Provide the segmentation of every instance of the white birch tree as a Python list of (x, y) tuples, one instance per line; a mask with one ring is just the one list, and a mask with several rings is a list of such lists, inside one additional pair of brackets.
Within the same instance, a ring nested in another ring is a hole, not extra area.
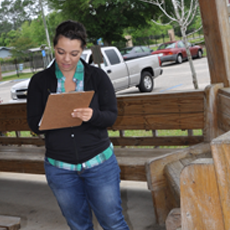
[[(166, 3), (165, 0), (140, 0), (140, 1), (152, 4), (160, 8), (160, 9), (164, 15), (168, 17), (170, 21), (167, 24), (174, 22), (174, 23), (178, 23), (186, 50), (192, 75), (193, 83), (195, 89), (198, 89), (198, 85), (196, 72), (193, 63), (190, 51), (187, 37), (192, 34), (187, 34), (187, 31), (188, 27), (193, 21), (195, 17), (199, 11), (199, 4), (198, 0), (190, 0), (190, 2), (189, 7), (186, 7), (185, 0), (170, 0), (172, 4), (173, 8), (173, 12), (168, 12), (165, 6)], [(201, 24), (200, 28), (192, 33), (196, 32), (202, 28)], [(155, 20), (151, 20), (154, 22), (158, 24)]]

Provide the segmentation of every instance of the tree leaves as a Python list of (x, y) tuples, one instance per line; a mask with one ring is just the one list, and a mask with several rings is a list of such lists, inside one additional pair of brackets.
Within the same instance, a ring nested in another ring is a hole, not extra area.
[(6, 22), (10, 25), (7, 29), (9, 30), (5, 32), (7, 32), (13, 29), (15, 30), (19, 28), (22, 24), (23, 22), (27, 20), (31, 20), (32, 16), (34, 16), (38, 11), (38, 3), (30, 0), (5, 0), (1, 2), (0, 15), (0, 22), (2, 23), (6, 23)]
[(95, 43), (99, 38), (103, 38), (105, 43), (110, 44), (114, 41), (118, 41), (123, 40), (123, 30), (126, 28), (131, 27), (136, 29), (147, 26), (148, 22), (151, 18), (153, 13), (157, 11), (158, 9), (149, 5), (138, 0), (128, 1), (130, 0), (77, 0), (79, 1), (71, 0), (66, 1), (58, 0), (48, 0), (48, 4), (61, 12), (65, 17), (82, 22), (85, 26), (88, 34), (88, 37)]

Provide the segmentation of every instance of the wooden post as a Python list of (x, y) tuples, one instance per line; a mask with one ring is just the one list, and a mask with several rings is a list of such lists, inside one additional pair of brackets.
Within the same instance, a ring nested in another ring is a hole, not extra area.
[(96, 64), (98, 64), (98, 67), (101, 68), (101, 64), (103, 63), (103, 56), (101, 52), (101, 49), (99, 45), (94, 45), (96, 46), (92, 46), (91, 49), (93, 57), (93, 62)]
[(172, 209), (169, 214), (166, 220), (166, 230), (176, 230), (181, 227), (181, 209), (179, 208), (174, 208), (176, 209)]
[(211, 144), (212, 154), (216, 171), (217, 182), (219, 190), (220, 199), (224, 221), (225, 228), (226, 230), (230, 229), (230, 221), (229, 217), (230, 215), (230, 184), (229, 178), (230, 172), (230, 154), (229, 156), (230, 148), (230, 132), (228, 132), (214, 139)]
[(157, 157), (147, 160), (146, 165), (146, 170), (148, 187), (152, 194), (157, 222), (160, 225), (164, 225), (167, 217), (170, 211), (174, 208), (180, 207), (177, 201), (168, 187), (164, 171), (166, 165), (170, 163), (186, 157), (190, 155), (190, 154), (195, 155), (201, 154), (210, 151), (210, 144), (201, 143), (194, 146), (187, 148), (175, 151), (165, 154), (160, 157)]
[(224, 83), (225, 88), (230, 86), (230, 39), (229, 41), (230, 34), (230, 30), (228, 14), (227, 9), (226, 0), (199, 0), (200, 5), (200, 9), (203, 23), (203, 28), (206, 48), (207, 50), (207, 55), (211, 79), (211, 83)]
[(200, 230), (226, 230), (230, 228), (224, 228), (224, 222), (221, 207), (219, 194), (213, 161), (210, 157), (209, 159), (199, 159), (187, 166), (182, 170), (180, 178), (181, 196), (181, 209), (182, 229), (185, 230), (195, 229)]
[(215, 138), (223, 133), (219, 128), (218, 125), (218, 117), (217, 112), (218, 114), (217, 107), (217, 95), (220, 88), (223, 88), (223, 84), (219, 83), (219, 84), (210, 85), (205, 88), (205, 113), (204, 120), (205, 118), (204, 136), (204, 140), (205, 142), (209, 142), (214, 138)]

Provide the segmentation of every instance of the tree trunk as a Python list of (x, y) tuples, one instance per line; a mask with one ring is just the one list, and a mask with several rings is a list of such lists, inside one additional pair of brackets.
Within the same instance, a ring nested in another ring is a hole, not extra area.
[(185, 29), (181, 27), (181, 32), (185, 46), (188, 59), (192, 75), (193, 82), (195, 90), (196, 89), (200, 88), (198, 86), (198, 84), (197, 77), (193, 62), (191, 54), (189, 48), (187, 38), (185, 31)]

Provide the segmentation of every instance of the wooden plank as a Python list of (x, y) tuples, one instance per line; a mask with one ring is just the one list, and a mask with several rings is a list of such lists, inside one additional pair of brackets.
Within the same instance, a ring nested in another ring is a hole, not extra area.
[(153, 114), (157, 114), (161, 113), (165, 114), (174, 113), (179, 113), (200, 112), (204, 112), (204, 103), (203, 105), (204, 97), (204, 91), (194, 91), (192, 92), (186, 92), (188, 93), (180, 92), (175, 92), (164, 94), (139, 95), (129, 97), (117, 97), (118, 111), (118, 115), (121, 116), (125, 114), (128, 115), (138, 115), (145, 114), (143, 115)]
[(226, 96), (228, 95), (220, 94), (219, 92), (218, 97), (218, 111), (221, 113), (223, 113), (229, 116), (230, 116), (230, 95)]
[(120, 177), (121, 180), (141, 181), (147, 181), (147, 179), (144, 164), (142, 165), (132, 165), (122, 164), (120, 160), (119, 162), (119, 157), (118, 160), (119, 166), (121, 170)]
[(218, 83), (224, 83), (224, 87), (229, 87), (230, 71), (230, 45), (229, 40), (230, 34), (229, 21), (226, 2), (225, 0), (199, 0), (201, 15), (203, 24), (203, 28), (208, 61), (211, 79), (211, 84)]
[(136, 157), (140, 157), (140, 155), (143, 159), (144, 157), (149, 158), (157, 157), (170, 152), (173, 150), (173, 151), (180, 150), (179, 148), (169, 149), (171, 148), (139, 148), (135, 147), (129, 148), (119, 147), (115, 147), (114, 150), (115, 155), (118, 157)]
[(202, 136), (176, 136), (168, 136), (166, 137), (122, 137), (110, 137), (110, 139), (112, 142), (114, 146), (187, 146), (194, 145), (200, 143), (204, 141), (204, 137)]
[(220, 128), (224, 131), (229, 131), (230, 129), (230, 96), (229, 92), (225, 90), (226, 91), (220, 90), (218, 96), (218, 124), (219, 128)]
[(181, 227), (181, 212), (180, 208), (176, 208), (172, 210), (171, 210), (166, 220), (166, 230), (176, 230)]
[[(193, 91), (195, 92), (182, 93), (160, 94), (161, 95), (155, 94), (131, 97), (118, 97), (118, 117), (113, 127), (114, 130), (131, 129), (202, 129), (204, 125), (203, 115), (204, 113), (204, 91)], [(19, 131), (30, 130), (27, 123), (26, 114), (26, 103), (19, 103), (15, 104), (6, 104), (0, 105), (0, 131)]]
[(146, 175), (145, 164), (147, 160), (153, 157), (157, 157), (162, 155), (171, 151), (171, 149), (148, 149), (138, 148), (140, 149), (134, 148), (114, 148), (114, 151), (118, 161), (121, 171), (121, 179), (124, 180), (145, 181), (147, 181)]
[(197, 159), (197, 157), (193, 155), (190, 157), (183, 158), (179, 160), (180, 162), (183, 166), (184, 168), (186, 166)]
[(164, 169), (166, 165), (170, 163), (181, 159), (187, 157), (185, 156), (190, 156), (194, 154), (196, 155), (211, 151), (209, 143), (201, 143), (190, 147), (179, 150), (174, 151), (173, 149), (170, 150), (172, 151), (161, 156), (154, 158), (148, 160), (147, 163), (146, 167), (148, 172), (149, 177), (148, 180), (149, 189), (152, 190), (157, 190), (159, 186), (160, 187), (165, 184)]
[[(39, 174), (43, 174), (45, 173), (44, 168), (44, 164), (43, 160), (37, 161), (33, 161), (30, 159), (24, 159), (24, 158), (20, 160), (18, 159), (9, 159), (9, 156), (8, 159), (1, 159), (0, 157), (0, 167), (2, 172), (7, 172), (26, 173)], [(139, 158), (135, 158), (131, 160), (130, 158), (123, 159), (117, 158), (121, 171), (121, 172), (120, 176), (121, 180), (145, 181), (147, 181), (145, 169), (145, 163), (147, 159)]]
[[(203, 95), (204, 91), (199, 89), (197, 90), (188, 90), (172, 92), (160, 92), (154, 93), (138, 94), (138, 97), (146, 100), (152, 100), (152, 97), (162, 99), (160, 98), (168, 99), (166, 98), (190, 97), (194, 96), (195, 97), (198, 95)], [(135, 99), (137, 96), (136, 94), (129, 94), (125, 95), (117, 95), (117, 99), (118, 101), (122, 100), (129, 101), (135, 100)]]
[(113, 130), (138, 129), (154, 130), (157, 129), (203, 129), (204, 127), (204, 113), (202, 112), (198, 113), (194, 113), (190, 112), (192, 113), (183, 114), (179, 113), (180, 114), (161, 114), (149, 115), (143, 116), (145, 115), (138, 116), (132, 115), (122, 116), (118, 116), (116, 121), (114, 125), (112, 127)]
[(45, 143), (43, 139), (36, 137), (17, 137), (19, 138), (15, 137), (1, 137), (0, 135), (0, 144), (5, 145), (27, 145), (44, 146), (45, 144)]
[[(5, 119), (9, 117), (12, 118), (22, 117), (26, 117), (26, 113), (27, 109), (26, 107), (26, 103), (25, 102), (23, 103), (5, 103), (0, 105), (0, 119)], [(13, 114), (12, 112), (13, 110)]]
[[(166, 137), (115, 137), (109, 137), (112, 142), (114, 146), (185, 146), (197, 144), (203, 142), (204, 138), (203, 136), (189, 136), (191, 137), (183, 136), (170, 136)], [(12, 137), (1, 137), (0, 135), (0, 144), (5, 145), (29, 145), (27, 144), (38, 146), (44, 146), (45, 143), (43, 139), (35, 137), (18, 137), (20, 138)]]
[[(150, 114), (169, 113), (179, 113), (202, 112), (204, 111), (204, 103), (203, 105), (204, 97), (204, 90), (197, 90), (199, 91), (183, 92), (179, 92), (156, 94), (141, 95), (129, 96), (117, 96), (118, 111), (118, 115), (140, 115), (144, 114), (146, 115)], [(26, 118), (26, 103), (11, 103), (7, 104), (0, 104), (0, 125), (2, 120), (13, 119), (22, 119)]]
[(230, 192), (229, 194), (230, 188), (230, 183), (229, 179), (230, 173), (230, 154), (229, 156), (230, 148), (230, 132), (228, 132), (224, 134), (215, 139), (211, 142), (212, 153), (215, 167), (216, 169), (216, 174), (218, 187), (219, 189), (222, 211), (224, 219), (225, 229), (230, 229), (230, 221), (229, 217), (230, 213)]
[(164, 171), (165, 175), (167, 179), (167, 183), (169, 188), (173, 195), (178, 206), (180, 206), (180, 174), (183, 168), (193, 162), (200, 158), (211, 158), (211, 152), (204, 152), (204, 153), (192, 155), (188, 157), (182, 158), (177, 161), (175, 161), (166, 165)]
[(228, 97), (230, 97), (230, 87), (225, 87), (220, 89), (219, 88), (219, 93), (217, 94), (221, 94), (224, 95)]
[[(190, 137), (184, 136), (170, 136), (166, 137), (115, 137), (109, 137), (112, 142), (114, 146), (187, 146), (194, 145), (200, 143), (204, 141), (204, 137), (202, 136), (188, 136)], [(44, 146), (45, 143), (43, 139), (34, 137), (18, 137), (20, 138), (12, 137), (0, 137), (0, 144), (5, 145), (27, 145)]]
[(180, 203), (180, 173), (184, 167), (184, 166), (180, 161), (176, 161), (171, 163), (170, 163), (165, 166), (164, 172), (167, 179), (168, 186), (170, 189), (179, 207)]
[(189, 148), (184, 149), (176, 151), (172, 151), (171, 153), (165, 154), (163, 156), (154, 158), (148, 160), (146, 164), (147, 179), (148, 187), (151, 191), (155, 209), (155, 214), (157, 219), (157, 223), (161, 225), (165, 224), (165, 221), (170, 210), (176, 207), (177, 203), (172, 195), (172, 193), (168, 191), (169, 189), (167, 186), (166, 179), (164, 173), (164, 169), (167, 164), (176, 160), (184, 157), (188, 155), (189, 153)]
[(43, 157), (45, 152), (45, 148), (44, 146), (40, 147), (32, 146), (1, 146), (0, 144), (0, 153), (3, 154), (18, 154), (22, 153), (20, 154), (32, 153), (32, 154), (36, 153), (36, 154), (38, 153), (43, 154)]
[(45, 154), (44, 148), (37, 147), (12, 147), (14, 146), (9, 147), (5, 146), (0, 148), (0, 167), (1, 171), (10, 172), (25, 173), (44, 174), (44, 152)]
[(0, 215), (0, 227), (4, 227), (8, 230), (16, 230), (20, 229), (20, 226), (21, 218), (17, 217), (2, 215)]
[(218, 109), (217, 102), (217, 96), (219, 89), (223, 87), (223, 84), (214, 84), (216, 85), (211, 85), (206, 87), (205, 90), (205, 107), (206, 105), (205, 112), (205, 118), (204, 135), (204, 140), (205, 142), (209, 142), (214, 138), (222, 134), (223, 132), (219, 129), (218, 125), (217, 114)]
[(18, 103), (12, 104), (14, 103), (11, 103), (7, 104), (1, 104), (0, 107), (0, 131), (23, 131), (30, 130), (29, 125), (28, 127), (26, 116), (27, 116), (26, 103)]
[(222, 130), (226, 132), (230, 130), (230, 117), (227, 115), (223, 113), (219, 113), (218, 116), (218, 125)]
[(28, 125), (27, 120), (24, 118), (16, 118), (14, 119), (10, 119), (0, 120), (0, 131), (31, 131), (31, 130)]
[(173, 149), (171, 153), (165, 154), (159, 157), (153, 158), (148, 160), (146, 164), (147, 179), (148, 187), (151, 191), (154, 203), (156, 216), (158, 224), (164, 224), (168, 214), (171, 209), (175, 208), (177, 204), (173, 197), (171, 193), (169, 193), (169, 188), (167, 187), (166, 178), (164, 174), (164, 169), (166, 165), (170, 163), (192, 155), (193, 154), (197, 155), (206, 152), (210, 152), (210, 143), (201, 143), (194, 146), (189, 147), (185, 149), (179, 150), (174, 152)]
[[(1, 171), (11, 172), (28, 173), (43, 174), (44, 172), (43, 160), (44, 160), (45, 147), (24, 146), (20, 147), (16, 146), (0, 146), (0, 165)], [(167, 149), (137, 149), (115, 148), (115, 152), (119, 165), (121, 169), (121, 180), (128, 180), (147, 181), (145, 167), (146, 162), (149, 158), (159, 156), (171, 150)]]
[(199, 159), (184, 168), (181, 173), (180, 183), (181, 191), (181, 209), (182, 225), (182, 229), (191, 229), (214, 230), (219, 230), (230, 229), (224, 227), (224, 223), (221, 209), (219, 193), (217, 185), (214, 165), (212, 159)]

